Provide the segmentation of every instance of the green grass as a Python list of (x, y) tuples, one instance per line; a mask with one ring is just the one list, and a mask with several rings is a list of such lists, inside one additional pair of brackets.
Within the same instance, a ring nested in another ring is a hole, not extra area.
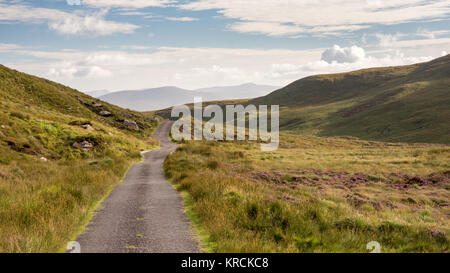
[[(272, 153), (260, 152), (258, 144), (249, 142), (187, 142), (167, 158), (164, 164), (166, 175), (179, 191), (188, 195), (189, 205), (194, 214), (193, 221), (207, 233), (202, 236), (212, 252), (367, 252), (366, 243), (377, 240), (382, 246), (382, 252), (449, 252), (449, 241), (447, 235), (450, 230), (448, 219), (449, 181), (449, 167), (450, 148), (444, 145), (385, 143), (360, 140), (352, 138), (328, 138), (282, 134), (281, 149)], [(436, 182), (422, 184), (415, 177)]]
[[(67, 242), (74, 239), (91, 219), (93, 211), (109, 193), (113, 187), (119, 183), (130, 165), (140, 160), (140, 151), (152, 149), (158, 146), (158, 142), (147, 140), (159, 123), (151, 115), (135, 112), (104, 103), (67, 87), (0, 66), (0, 252), (54, 252), (63, 251)], [(140, 127), (139, 131), (126, 128), (121, 124), (124, 119), (134, 120)], [(93, 149), (85, 150), (75, 148), (72, 144), (86, 140), (93, 145)], [(103, 117), (99, 115), (100, 108), (94, 106), (97, 102), (102, 104), (101, 109), (111, 112), (111, 116)], [(94, 130), (86, 130), (81, 126), (89, 123)]]

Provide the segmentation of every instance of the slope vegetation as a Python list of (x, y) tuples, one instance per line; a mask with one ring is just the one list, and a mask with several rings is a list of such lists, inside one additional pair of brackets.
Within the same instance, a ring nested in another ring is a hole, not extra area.
[(52, 252), (61, 250), (65, 243), (75, 236), (88, 221), (94, 208), (113, 186), (118, 183), (130, 164), (140, 160), (140, 151), (158, 145), (147, 140), (159, 123), (151, 115), (134, 112), (105, 103), (72, 89), (50, 81), (22, 73), (0, 66), (0, 220), (0, 252)]

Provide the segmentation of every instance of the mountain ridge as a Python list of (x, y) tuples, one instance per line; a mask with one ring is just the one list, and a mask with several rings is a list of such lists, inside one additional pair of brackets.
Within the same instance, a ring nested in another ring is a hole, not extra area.
[(114, 104), (127, 108), (139, 111), (147, 111), (163, 109), (169, 107), (193, 102), (193, 97), (202, 97), (204, 101), (231, 99), (237, 99), (252, 98), (267, 94), (271, 91), (278, 89), (278, 87), (266, 85), (259, 85), (251, 83), (244, 84), (231, 86), (221, 86), (204, 88), (192, 90), (185, 89), (174, 86), (167, 86), (155, 88), (136, 90), (128, 90), (113, 92), (107, 94), (99, 97), (99, 98), (108, 102)]

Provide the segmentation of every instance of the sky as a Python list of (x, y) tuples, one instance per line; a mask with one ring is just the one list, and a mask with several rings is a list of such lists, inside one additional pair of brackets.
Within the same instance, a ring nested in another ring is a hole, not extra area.
[(106, 90), (115, 91), (170, 86), (192, 89), (214, 86), (236, 85), (250, 82), (280, 86), (310, 75), (343, 72), (369, 67), (403, 65), (427, 61), (450, 53), (450, 0), (424, 1), (420, 0), (236, 0), (37, 0), (0, 0), (0, 64), (70, 86), (81, 91)]

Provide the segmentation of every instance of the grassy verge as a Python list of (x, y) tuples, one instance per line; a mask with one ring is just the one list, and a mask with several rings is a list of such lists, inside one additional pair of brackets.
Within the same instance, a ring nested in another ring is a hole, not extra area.
[(183, 205), (185, 209), (185, 212), (193, 224), (193, 228), (196, 235), (196, 238), (199, 244), (201, 251), (205, 253), (210, 253), (214, 252), (215, 246), (214, 242), (211, 239), (209, 235), (202, 225), (202, 221), (195, 209), (194, 205), (194, 201), (191, 195), (187, 191), (183, 191), (181, 194), (183, 201)]
[(363, 141), (351, 138), (326, 138), (283, 135), (280, 150), (270, 153), (262, 153), (256, 143), (191, 142), (184, 144), (173, 154), (168, 157), (164, 165), (167, 176), (179, 191), (189, 193), (187, 201), (191, 218), (206, 232), (208, 244), (213, 252), (368, 252), (365, 245), (371, 241), (379, 241), (383, 252), (449, 252), (449, 203), (450, 197), (449, 162), (450, 149), (447, 145), (401, 144)]

